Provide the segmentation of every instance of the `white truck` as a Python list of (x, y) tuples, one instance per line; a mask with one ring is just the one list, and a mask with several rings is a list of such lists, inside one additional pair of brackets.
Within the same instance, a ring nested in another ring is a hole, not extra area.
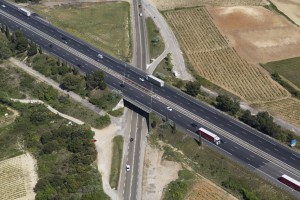
[(159, 85), (157, 86), (163, 87), (164, 85), (164, 81), (152, 75), (148, 75), (146, 76), (146, 80), (148, 80), (148, 81), (153, 83), (154, 84)]
[(20, 12), (25, 15), (29, 17), (29, 15), (30, 17), (32, 13), (29, 11), (23, 8), (18, 8), (19, 12)]

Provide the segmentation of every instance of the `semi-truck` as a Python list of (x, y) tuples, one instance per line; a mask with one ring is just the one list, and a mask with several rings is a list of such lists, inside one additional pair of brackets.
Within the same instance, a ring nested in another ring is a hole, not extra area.
[(25, 15), (29, 17), (30, 15), (31, 17), (31, 12), (23, 8), (18, 8), (19, 12), (20, 12)]
[(198, 134), (202, 136), (200, 137), (202, 137), (216, 144), (217, 145), (219, 145), (221, 143), (221, 139), (216, 135), (209, 131), (203, 128), (199, 128), (198, 130)]
[(164, 86), (164, 81), (152, 75), (147, 75), (146, 77), (146, 81), (147, 79), (148, 81), (153, 83), (154, 84), (159, 86), (162, 87)]
[(279, 181), (298, 191), (299, 193), (300, 191), (300, 182), (284, 174), (285, 175), (283, 175), (277, 179), (279, 180)]

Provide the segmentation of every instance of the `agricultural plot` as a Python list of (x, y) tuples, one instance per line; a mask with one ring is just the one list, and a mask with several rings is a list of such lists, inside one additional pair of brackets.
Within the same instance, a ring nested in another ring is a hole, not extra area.
[(288, 98), (280, 100), (279, 100), (266, 103), (263, 104), (259, 104), (259, 107), (269, 112), (271, 115), (279, 117), (284, 120), (287, 121), (300, 128), (300, 101), (294, 98)]
[(205, 8), (194, 8), (192, 9), (180, 10), (165, 12), (166, 17), (178, 38), (182, 48), (195, 70), (202, 76), (214, 83), (250, 102), (257, 102), (268, 101), (284, 97), (289, 96), (288, 92), (275, 82), (271, 78), (266, 72), (257, 65), (251, 65), (239, 56), (237, 52), (229, 45), (229, 41), (220, 33), (214, 24), (211, 17)]
[(300, 17), (299, 13), (300, 7), (300, 1), (298, 0), (283, 1), (281, 0), (271, 0), (279, 10), (289, 17), (291, 19), (297, 24), (300, 26)]
[(284, 17), (263, 7), (238, 6), (236, 7), (213, 7), (207, 8), (210, 14), (213, 18), (215, 24), (222, 33), (227, 36), (230, 42), (239, 54), (241, 56), (249, 62), (254, 64), (270, 62), (270, 61), (279, 60), (300, 56), (300, 29), (293, 24)]
[(264, 0), (192, 0), (186, 1), (188, 0), (151, 0), (156, 6), (159, 10), (169, 10), (177, 8), (189, 7), (202, 6), (233, 6), (244, 5), (253, 6), (266, 5), (268, 1)]
[(35, 173), (34, 164), (35, 166), (34, 160), (29, 154), (24, 154), (19, 156), (8, 159), (0, 162), (0, 175), (1, 173), (0, 180), (0, 194), (1, 200), (28, 199), (34, 199), (35, 193), (32, 191), (37, 181), (37, 176)]

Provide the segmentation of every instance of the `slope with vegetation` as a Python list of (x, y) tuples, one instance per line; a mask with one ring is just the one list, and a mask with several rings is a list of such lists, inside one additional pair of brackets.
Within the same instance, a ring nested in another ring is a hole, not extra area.
[[(158, 141), (162, 141), (167, 144), (162, 147), (165, 151), (164, 158), (170, 160), (180, 162), (184, 166), (189, 166), (191, 170), (211, 180), (216, 184), (223, 187), (226, 190), (241, 199), (248, 200), (261, 200), (265, 199), (280, 200), (291, 200), (296, 198), (261, 178), (259, 176), (245, 168), (240, 166), (236, 163), (217, 152), (209, 148), (204, 144), (200, 147), (198, 141), (177, 130), (175, 126), (166, 119), (162, 121), (157, 117), (151, 114), (150, 118), (150, 122), (152, 129), (152, 134), (150, 138), (150, 142), (155, 145), (158, 145)], [(196, 183), (186, 174), (184, 179), (180, 178), (176, 181), (172, 182), (165, 190), (165, 199), (185, 199), (188, 193), (187, 186), (191, 187)], [(167, 191), (173, 189), (177, 190), (173, 193), (168, 193)], [(172, 197), (172, 194), (177, 195)]]

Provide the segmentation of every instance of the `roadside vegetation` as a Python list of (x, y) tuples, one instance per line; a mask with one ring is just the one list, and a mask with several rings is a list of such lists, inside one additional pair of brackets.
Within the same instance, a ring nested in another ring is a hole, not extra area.
[(160, 33), (160, 31), (156, 26), (152, 18), (148, 17), (145, 21), (146, 21), (147, 30), (148, 42), (149, 49), (150, 59), (154, 59), (158, 57), (164, 50), (165, 46), (163, 39)]
[(124, 112), (124, 108), (118, 108), (120, 109), (113, 110), (108, 112), (111, 116), (118, 117), (122, 116)]
[[(240, 166), (235, 162), (229, 159), (212, 149), (207, 147), (205, 143), (200, 147), (199, 142), (174, 128), (174, 124), (171, 124), (167, 119), (163, 120), (152, 114), (150, 116), (151, 134), (150, 141), (152, 145), (159, 146), (158, 141), (164, 142), (163, 148), (165, 152), (163, 157), (168, 160), (179, 162), (184, 166), (189, 166), (195, 172), (209, 179), (229, 192), (241, 199), (248, 200), (261, 200), (265, 199), (280, 200), (290, 200), (297, 199), (284, 191), (274, 186), (247, 169)], [(167, 189), (178, 188), (179, 181), (175, 181), (166, 188), (165, 199), (170, 199)], [(187, 193), (184, 189), (185, 185), (180, 191), (180, 195), (177, 199), (184, 199)], [(185, 181), (189, 180), (187, 177)]]
[(109, 54), (125, 61), (130, 62), (132, 55), (132, 46), (130, 14), (130, 6), (128, 2), (106, 2), (104, 3), (78, 3), (75, 5), (67, 5), (55, 6), (52, 8), (37, 4), (30, 5), (30, 9), (45, 17), (56, 26), (73, 35), (91, 44)]
[(113, 142), (112, 160), (111, 167), (110, 178), (109, 180), (111, 188), (113, 188), (117, 189), (118, 187), (120, 172), (121, 168), (120, 170), (122, 160), (123, 146), (124, 141), (123, 136), (117, 136), (115, 137), (114, 137), (112, 142)]
[(168, 184), (168, 186), (164, 189), (163, 196), (163, 200), (172, 200), (176, 199), (177, 200), (184, 199), (189, 190), (195, 182), (194, 182), (196, 178), (194, 173), (186, 169), (185, 169), (178, 171), (178, 179), (175, 180)]
[[(2, 104), (9, 106), (18, 111), (20, 114), (16, 121), (7, 128), (1, 130), (0, 136), (10, 136), (4, 140), (6, 145), (1, 145), (1, 160), (8, 157), (16, 156), (16, 151), (21, 154), (20, 145), (22, 149), (31, 152), (37, 160), (39, 180), (34, 189), (36, 193), (36, 199), (108, 199), (102, 188), (101, 177), (94, 163), (97, 154), (94, 143), (92, 142), (94, 134), (88, 125), (78, 125), (71, 123), (57, 115), (49, 111), (44, 105), (36, 104), (24, 104), (10, 101), (9, 99), (1, 97), (0, 100)], [(7, 148), (9, 145), (11, 148)]]

